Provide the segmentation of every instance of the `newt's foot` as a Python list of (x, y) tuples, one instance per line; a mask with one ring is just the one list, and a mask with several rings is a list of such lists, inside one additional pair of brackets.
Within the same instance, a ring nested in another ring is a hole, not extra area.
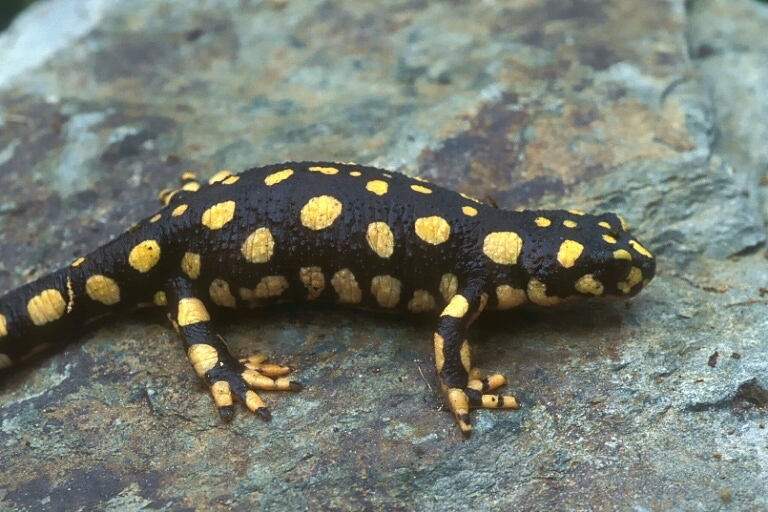
[(478, 369), (472, 369), (467, 387), (463, 389), (459, 388), (449, 388), (443, 385), (450, 407), (458, 422), (464, 437), (469, 436), (472, 430), (471, 422), (469, 413), (471, 409), (484, 408), (498, 408), (519, 409), (520, 405), (517, 399), (513, 396), (490, 394), (488, 392), (507, 384), (506, 378), (499, 374), (494, 374), (484, 379)]
[(211, 392), (222, 420), (228, 422), (234, 415), (233, 399), (237, 398), (245, 404), (249, 410), (257, 413), (265, 420), (271, 419), (271, 414), (266, 405), (255, 390), (300, 391), (303, 386), (299, 383), (283, 377), (292, 371), (291, 367), (274, 364), (264, 364), (267, 358), (263, 355), (255, 355), (239, 360), (227, 358), (205, 373), (205, 380), (209, 383)]

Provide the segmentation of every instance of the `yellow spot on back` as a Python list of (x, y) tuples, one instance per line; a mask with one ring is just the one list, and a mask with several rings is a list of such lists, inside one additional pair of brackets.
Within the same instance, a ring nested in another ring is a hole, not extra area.
[(564, 220), (563, 223), (564, 226), (569, 228), (573, 228), (577, 226), (577, 224), (575, 221), (571, 220)]
[(371, 180), (366, 185), (366, 189), (371, 192), (377, 195), (381, 196), (387, 193), (388, 189), (388, 183), (384, 181), (380, 180)]
[(431, 194), (432, 190), (426, 187), (419, 185), (411, 185), (411, 189), (417, 192), (425, 194)]
[(267, 186), (271, 186), (276, 184), (287, 179), (295, 173), (292, 169), (286, 169), (281, 171), (276, 172), (267, 176), (264, 181)]
[(182, 259), (181, 265), (182, 271), (186, 274), (192, 279), (196, 279), (199, 277), (201, 269), (201, 258), (200, 254), (190, 252), (186, 252)]
[(181, 190), (189, 192), (197, 192), (201, 187), (201, 185), (197, 182), (189, 182), (184, 184), (181, 188)]
[(319, 297), (323, 291), (325, 286), (325, 279), (321, 268), (316, 266), (310, 267), (303, 267), (300, 269), (299, 276), (302, 283), (307, 289), (308, 291), (307, 299), (315, 299)]
[(429, 183), (430, 182), (426, 179), (422, 177), (414, 176), (413, 179), (417, 181), (425, 183)]
[(602, 221), (597, 224), (600, 226), (607, 229), (612, 229), (611, 225), (607, 222), (606, 221)]
[(641, 245), (641, 244), (634, 240), (630, 240), (629, 243), (630, 245), (635, 251), (648, 258), (653, 258), (653, 255)]
[(408, 310), (414, 313), (424, 312), (433, 310), (436, 304), (433, 296), (428, 291), (421, 289), (414, 291), (413, 298), (409, 301), (407, 306)]
[(8, 334), (7, 327), (7, 321), (5, 316), (1, 314), (0, 315), (0, 337), (4, 337)]
[(66, 310), (67, 304), (62, 294), (58, 290), (52, 289), (47, 289), (29, 300), (27, 306), (27, 311), (31, 319), (35, 325), (40, 326), (61, 318)]
[(12, 366), (12, 361), (9, 356), (0, 353), (0, 369), (6, 368)]
[(432, 216), (428, 217), (420, 218), (415, 221), (415, 229), (416, 235), (424, 241), (433, 245), (437, 245), (443, 243), (448, 240), (451, 230), (450, 226), (446, 220), (438, 216)]
[(188, 207), (188, 205), (184, 204), (177, 206), (172, 212), (172, 217), (177, 217), (181, 215), (187, 211)]
[(180, 327), (210, 321), (210, 317), (208, 312), (204, 305), (199, 299), (193, 298), (184, 298), (179, 301), (177, 322)]
[(349, 269), (345, 268), (335, 273), (331, 280), (331, 283), (339, 297), (339, 301), (343, 303), (360, 303), (362, 296), (362, 292), (354, 275)]
[(547, 227), (551, 225), (551, 220), (544, 217), (537, 217), (535, 220), (535, 224), (540, 227)]
[(81, 264), (85, 262), (85, 258), (84, 257), (80, 257), (71, 264), (72, 267), (77, 267), (81, 265)]
[(630, 293), (632, 288), (643, 281), (642, 270), (636, 267), (632, 267), (625, 281), (617, 283), (619, 290), (626, 294)]
[(456, 294), (458, 289), (458, 277), (450, 273), (445, 273), (441, 278), (439, 286), (439, 290), (442, 296), (446, 303), (450, 301)]
[(273, 254), (275, 242), (271, 232), (267, 227), (262, 227), (257, 229), (247, 237), (241, 248), (241, 252), (247, 261), (254, 263), (264, 263), (269, 261)]
[(604, 241), (610, 244), (615, 244), (617, 243), (617, 239), (615, 237), (608, 235), (603, 235), (602, 238)]
[(576, 290), (582, 293), (587, 293), (596, 296), (598, 296), (602, 294), (604, 290), (604, 285), (591, 274), (586, 274), (577, 280), (574, 286)]
[(358, 171), (351, 171), (349, 174), (350, 176), (357, 177), (361, 176), (362, 173)]
[(518, 306), (528, 301), (528, 298), (524, 290), (513, 287), (509, 285), (501, 285), (496, 287), (496, 294), (498, 302), (497, 309), (502, 310), (510, 309)]
[(497, 264), (507, 265), (516, 264), (523, 246), (523, 242), (520, 236), (514, 232), (494, 232), (487, 235), (484, 240), (483, 247), (484, 254)]
[(366, 236), (367, 241), (372, 250), (379, 256), (383, 258), (388, 258), (393, 254), (394, 246), (394, 237), (393, 233), (389, 227), (385, 222), (373, 222), (368, 225)]
[(238, 176), (232, 176), (222, 181), (222, 184), (226, 185), (230, 185), (235, 183), (241, 178)]
[(443, 311), (440, 316), (448, 316), (456, 318), (463, 318), (467, 313), (469, 308), (469, 304), (467, 300), (464, 296), (457, 294), (451, 299), (449, 303)]
[(336, 168), (332, 167), (324, 167), (312, 166), (314, 167), (309, 167), (309, 170), (313, 172), (319, 172), (326, 175), (334, 175), (338, 173), (340, 171)]
[(473, 207), (469, 206), (466, 206), (462, 207), (462, 212), (466, 215), (472, 217), (477, 215), (478, 213), (477, 209)]
[(326, 228), (332, 225), (335, 220), (341, 215), (342, 209), (342, 203), (333, 197), (324, 194), (323, 196), (315, 197), (311, 199), (302, 207), (300, 217), (302, 225), (313, 230), (318, 230)]
[(248, 301), (252, 301), (260, 299), (266, 299), (278, 296), (288, 289), (289, 285), (285, 277), (278, 275), (271, 276), (266, 276), (262, 278), (254, 289), (240, 288), (239, 292), (241, 299)]
[(86, 293), (92, 300), (100, 302), (106, 305), (112, 305), (117, 304), (120, 300), (120, 289), (117, 283), (112, 279), (103, 275), (93, 275), (86, 280)]
[(151, 217), (149, 221), (150, 223), (154, 223), (161, 219), (162, 217), (163, 216), (159, 213), (157, 214), (156, 214), (152, 217)]
[(532, 277), (529, 281), (527, 289), (527, 295), (531, 302), (543, 306), (551, 306), (563, 302), (560, 298), (555, 296), (551, 297), (547, 296), (546, 291), (546, 285)]
[(627, 223), (623, 217), (619, 216), (618, 217), (621, 224), (622, 230), (626, 232), (629, 232), (629, 227)]
[(575, 215), (582, 216), (586, 214), (582, 211), (578, 210), (566, 210), (570, 213)]
[(167, 304), (167, 297), (164, 291), (159, 291), (157, 292), (156, 292), (153, 298), (153, 303), (157, 306), (166, 306)]
[(211, 185), (221, 182), (233, 175), (229, 170), (221, 170), (215, 174), (208, 180), (208, 184)]
[(213, 303), (220, 306), (231, 308), (236, 308), (237, 304), (235, 298), (232, 294), (228, 283), (221, 279), (213, 279), (209, 288), (209, 295)]
[(218, 363), (218, 354), (215, 348), (205, 343), (200, 343), (191, 346), (188, 350), (187, 355), (197, 374), (200, 378), (204, 378), (207, 372), (214, 368)]
[(153, 240), (145, 240), (137, 245), (130, 251), (128, 259), (130, 266), (142, 273), (145, 273), (152, 269), (159, 261), (161, 253), (161, 249), (157, 241)]
[(614, 259), (623, 259), (627, 260), (632, 261), (633, 259), (630, 253), (627, 251), (623, 249), (619, 249), (613, 253), (614, 257)]
[(401, 281), (389, 275), (380, 275), (374, 277), (371, 282), (371, 291), (380, 306), (387, 308), (392, 308), (396, 306), (400, 299), (402, 285)]
[(202, 213), (201, 223), (212, 230), (220, 229), (233, 219), (236, 205), (234, 201), (230, 200), (213, 205)]
[(470, 196), (463, 193), (459, 193), (461, 197), (472, 201), (479, 204), (482, 204), (482, 201)]
[(564, 268), (569, 268), (573, 267), (583, 251), (584, 247), (583, 245), (573, 240), (565, 240), (561, 245), (558, 252), (557, 259)]

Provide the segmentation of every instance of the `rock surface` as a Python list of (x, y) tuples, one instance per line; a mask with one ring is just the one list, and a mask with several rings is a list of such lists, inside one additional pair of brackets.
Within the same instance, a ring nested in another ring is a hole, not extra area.
[(35, 5), (0, 38), (0, 290), (7, 291), (93, 249), (157, 209), (155, 194), (189, 169), (203, 176), (285, 160), (324, 159), (372, 164), (397, 170), (479, 197), (492, 196), (502, 207), (562, 207), (621, 213), (659, 259), (659, 276), (631, 305), (598, 303), (489, 316), (471, 329), (476, 365), (506, 374), (523, 410), (475, 412), (475, 433), (465, 442), (443, 404), (434, 370), (429, 322), (294, 304), (221, 323), (221, 331), (238, 354), (257, 348), (294, 367), (307, 389), (297, 394), (265, 394), (274, 416), (268, 425), (241, 410), (232, 424), (221, 425), (162, 312), (138, 312), (95, 329), (79, 341), (0, 382), (0, 508), (20, 510), (302, 510), (768, 510), (768, 341), (766, 330), (765, 186), (768, 182), (768, 5), (748, 0), (528, 0), (516, 2), (301, 2), (293, 0), (187, 3), (173, 1), (55, 0)]

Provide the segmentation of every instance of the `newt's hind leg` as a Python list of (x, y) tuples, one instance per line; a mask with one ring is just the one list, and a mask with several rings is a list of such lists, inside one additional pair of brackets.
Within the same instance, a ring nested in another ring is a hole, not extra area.
[(238, 360), (230, 352), (222, 337), (212, 331), (209, 313), (202, 302), (195, 297), (191, 284), (183, 278), (173, 278), (166, 285), (169, 317), (181, 335), (190, 361), (196, 372), (209, 386), (221, 418), (227, 422), (234, 416), (233, 398), (238, 398), (252, 411), (256, 412), (265, 419), (270, 419), (271, 415), (265, 404), (255, 390), (280, 390), (297, 391), (301, 389), (301, 385), (284, 377), (293, 370), (289, 367), (273, 364), (264, 364), (266, 357), (261, 354)]
[(482, 311), (487, 301), (487, 295), (482, 293), (479, 285), (470, 285), (454, 296), (441, 314), (434, 340), (437, 370), (451, 409), (455, 416), (464, 435), (469, 435), (472, 429), (469, 411), (474, 408), (506, 408), (517, 409), (521, 406), (515, 397), (491, 394), (487, 393), (507, 383), (502, 375), (496, 374), (483, 378), (482, 373), (471, 365), (470, 349), (465, 335), (467, 328)]

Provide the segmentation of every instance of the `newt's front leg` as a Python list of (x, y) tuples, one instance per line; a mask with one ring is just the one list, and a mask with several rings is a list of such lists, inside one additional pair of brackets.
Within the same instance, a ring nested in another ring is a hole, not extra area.
[(202, 302), (195, 296), (191, 283), (183, 278), (175, 278), (168, 281), (166, 285), (167, 306), (170, 318), (183, 340), (188, 357), (196, 372), (209, 386), (221, 418), (227, 422), (234, 416), (233, 397), (237, 397), (252, 411), (256, 412), (265, 419), (270, 419), (271, 415), (264, 402), (254, 390), (280, 390), (297, 391), (301, 389), (301, 384), (283, 377), (292, 371), (290, 367), (272, 364), (263, 364), (267, 357), (258, 355), (238, 360), (232, 355), (222, 337), (213, 332), (208, 311)]
[(521, 406), (515, 397), (491, 394), (486, 393), (506, 384), (506, 379), (501, 375), (495, 374), (483, 379), (482, 373), (471, 365), (470, 349), (466, 336), (466, 330), (482, 311), (487, 303), (487, 294), (483, 293), (479, 283), (469, 283), (466, 287), (454, 296), (441, 314), (434, 337), (436, 365), (446, 397), (464, 435), (468, 436), (472, 429), (469, 411), (473, 408), (508, 408), (517, 409)]

